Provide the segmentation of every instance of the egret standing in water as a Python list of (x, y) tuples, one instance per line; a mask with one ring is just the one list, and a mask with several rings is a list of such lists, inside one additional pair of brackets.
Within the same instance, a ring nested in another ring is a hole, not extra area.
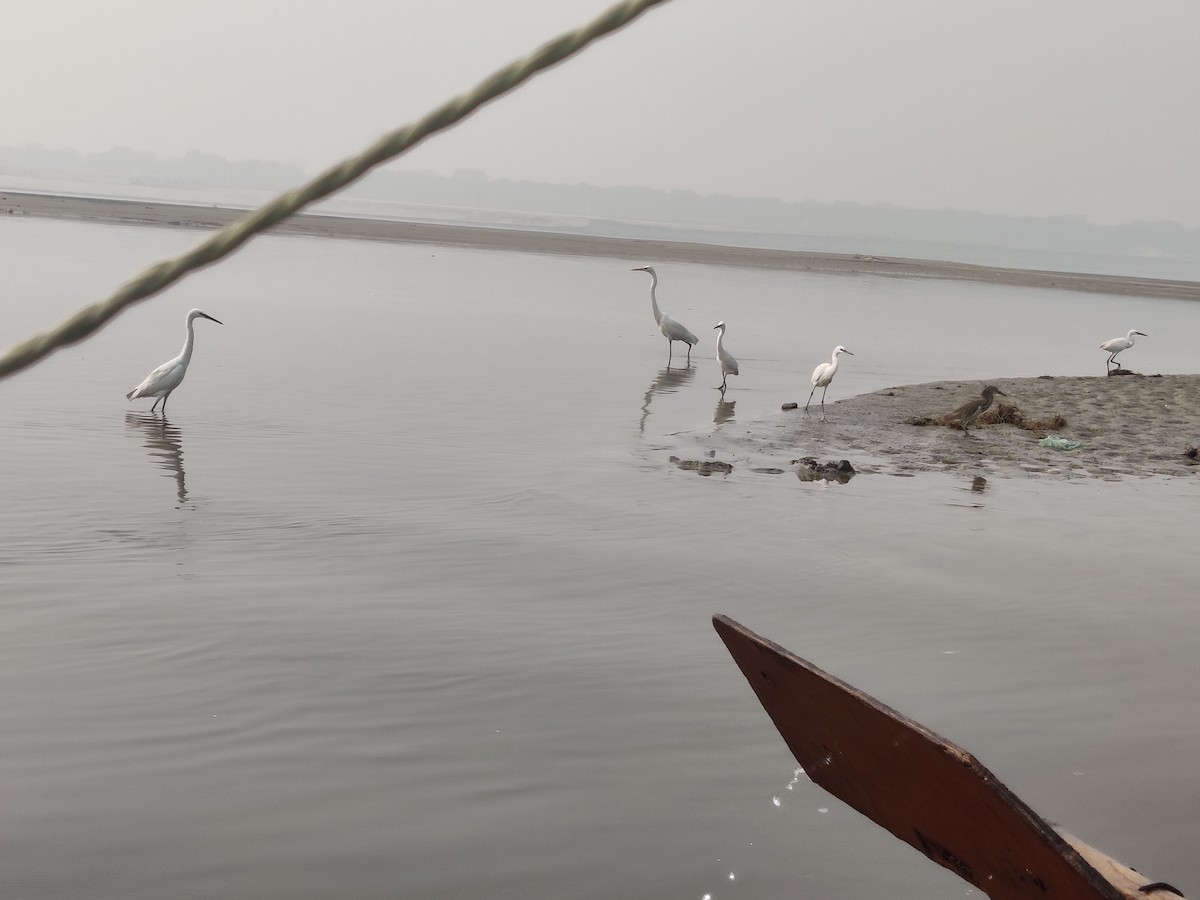
[(193, 321), (197, 318), (204, 318), (223, 325), (220, 321), (198, 309), (191, 309), (187, 315), (186, 324), (186, 340), (180, 355), (154, 369), (141, 384), (126, 394), (128, 400), (145, 397), (153, 397), (157, 398), (151, 408), (152, 413), (161, 399), (164, 415), (167, 399), (170, 394), (183, 380), (192, 356), (194, 341)]
[(717, 341), (717, 353), (723, 377), (722, 385), (718, 388), (724, 393), (726, 389), (726, 379), (729, 374), (739, 375), (738, 360), (724, 348), (723, 342), (726, 326), (722, 320), (714, 328), (719, 330)]
[[(1100, 345), (1100, 349), (1111, 354), (1106, 362), (1106, 372), (1115, 361), (1115, 357), (1121, 352), (1133, 346), (1135, 342), (1134, 335), (1149, 336), (1137, 330), (1130, 330), (1124, 338), (1116, 338), (1108, 340)], [(1118, 369), (1120, 365), (1118, 362)]]
[(650, 266), (635, 267), (632, 271), (644, 271), (649, 273), (652, 278), (650, 293), (653, 315), (663, 335), (668, 339), (669, 348), (668, 367), (670, 363), (674, 341), (682, 341), (688, 345), (687, 361), (690, 365), (690, 349), (699, 342), (698, 338), (679, 322), (661, 312), (656, 300), (656, 288), (658, 281), (655, 269)]
[(969, 437), (969, 428), (975, 420), (992, 406), (994, 399), (994, 395), (1007, 396), (994, 385), (988, 385), (983, 389), (981, 397), (963, 404), (944, 417), (948, 421), (959, 420), (965, 437)]
[(837, 371), (839, 363), (838, 357), (842, 352), (851, 355), (855, 355), (839, 344), (833, 351), (831, 362), (818, 365), (811, 376), (811, 383), (813, 387), (805, 407), (807, 413), (816, 387), (822, 387), (823, 391), (821, 403), (822, 420), (827, 421), (825, 417), (825, 395), (828, 387)]

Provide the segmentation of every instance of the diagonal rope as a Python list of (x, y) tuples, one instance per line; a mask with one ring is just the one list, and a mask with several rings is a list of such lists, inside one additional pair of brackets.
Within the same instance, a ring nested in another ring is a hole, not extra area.
[(409, 150), (433, 134), (453, 127), (485, 104), (520, 86), (534, 75), (570, 57), (598, 39), (621, 28), (652, 7), (668, 0), (626, 0), (613, 6), (584, 27), (560, 35), (530, 55), (499, 70), (470, 91), (443, 104), (418, 121), (386, 134), (363, 152), (328, 169), (303, 186), (282, 195), (225, 228), (184, 255), (152, 265), (105, 300), (86, 306), (56, 327), (16, 345), (0, 358), (0, 379), (31, 366), (62, 347), (84, 340), (128, 307), (149, 298), (192, 272), (231, 254), (256, 235), (366, 175), (369, 171)]

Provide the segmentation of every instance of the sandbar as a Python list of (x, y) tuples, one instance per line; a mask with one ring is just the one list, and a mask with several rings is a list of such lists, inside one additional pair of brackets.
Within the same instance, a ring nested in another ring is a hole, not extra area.
[[(754, 267), (823, 273), (962, 280), (1135, 296), (1200, 299), (1200, 282), (997, 267), (934, 260), (730, 246), (712, 244), (460, 225), (434, 224), (398, 220), (302, 213), (272, 228), (271, 233), (349, 239), (454, 246), (548, 254), (614, 258), (643, 262), (671, 262)], [(0, 190), (0, 215), (43, 217), (113, 224), (215, 230), (245, 217), (248, 210), (228, 207)]]
[[(1129, 476), (1194, 475), (1200, 472), (1196, 448), (1200, 443), (1200, 375), (1128, 375), (1121, 376), (1004, 378), (905, 385), (828, 403), (824, 423), (816, 404), (806, 414), (802, 406), (763, 420), (719, 429), (703, 440), (717, 450), (716, 457), (755, 467), (769, 460), (782, 467), (808, 455), (822, 461), (848, 459), (858, 473), (905, 475), (938, 471), (988, 476), (1122, 479)], [(1058, 427), (1031, 429), (1007, 423), (978, 424), (967, 437), (957, 426), (913, 423), (934, 420), (980, 394), (986, 384), (994, 384), (1008, 396), (995, 398), (1028, 421), (1064, 420)], [(1048, 436), (1083, 442), (1077, 450), (1060, 450), (1039, 446), (1039, 440)]]

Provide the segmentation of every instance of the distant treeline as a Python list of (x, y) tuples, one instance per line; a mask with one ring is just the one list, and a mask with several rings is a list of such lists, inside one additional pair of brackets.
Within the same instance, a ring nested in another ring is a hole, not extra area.
[[(789, 202), (763, 197), (743, 197), (638, 187), (602, 187), (493, 179), (479, 170), (460, 170), (449, 176), (384, 169), (353, 186), (345, 193), (357, 197), (415, 204), (548, 215), (769, 234), (917, 241), (1076, 252), (1197, 257), (1200, 253), (1200, 229), (1173, 222), (1139, 222), (1113, 226), (1096, 225), (1076, 216), (1024, 217), (947, 209), (927, 210), (884, 204)], [(310, 176), (299, 167), (270, 161), (234, 161), (199, 151), (168, 159), (126, 148), (91, 154), (33, 146), (0, 148), (0, 175), (188, 188), (246, 188), (276, 191), (298, 186)]]
[(96, 183), (154, 185), (182, 188), (228, 187), (282, 190), (302, 184), (309, 176), (300, 167), (267, 161), (231, 161), (216, 155), (194, 150), (182, 156), (166, 158), (122, 147), (95, 154), (82, 154), (73, 150), (47, 149), (39, 145), (29, 145), (22, 147), (0, 147), (0, 175), (71, 180)]

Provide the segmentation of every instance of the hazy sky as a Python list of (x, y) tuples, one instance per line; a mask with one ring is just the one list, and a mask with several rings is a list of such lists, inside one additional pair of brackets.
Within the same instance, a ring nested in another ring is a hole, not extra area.
[[(632, 185), (800, 200), (877, 202), (1038, 215), (1077, 214), (1101, 223), (1160, 218), (1200, 225), (1200, 4), (1193, 0), (1011, 0), (988, 4), (951, 0), (741, 0), (674, 0), (392, 165), (419, 170), (480, 169), (492, 177), (603, 185)], [(196, 148), (235, 159), (270, 159), (299, 164), (312, 172), (356, 152), (384, 132), (415, 119), (506, 63), (607, 7), (602, 0), (106, 0), (3, 0), (4, 36), (0, 67), (5, 86), (0, 144), (102, 151), (119, 145), (172, 157)]]

